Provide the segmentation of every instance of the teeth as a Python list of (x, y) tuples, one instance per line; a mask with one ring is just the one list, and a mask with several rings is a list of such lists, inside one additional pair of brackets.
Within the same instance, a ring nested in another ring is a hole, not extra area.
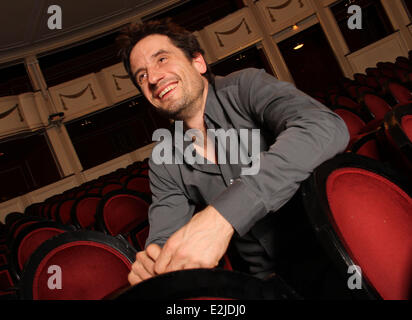
[(171, 85), (167, 87), (163, 90), (162, 91), (159, 95), (160, 99), (161, 98), (167, 93), (171, 90), (175, 88), (177, 85), (178, 84), (174, 84), (172, 85)]

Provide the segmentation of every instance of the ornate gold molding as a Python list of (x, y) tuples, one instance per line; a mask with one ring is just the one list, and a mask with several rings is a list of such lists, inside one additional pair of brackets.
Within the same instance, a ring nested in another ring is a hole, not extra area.
[[(266, 6), (268, 13), (272, 22), (276, 22), (276, 20), (273, 16), (271, 12), (271, 10), (279, 10), (283, 9), (287, 7), (291, 4), (293, 0), (285, 0), (287, 1), (282, 4), (277, 6)], [(304, 5), (302, 1), (304, 0), (296, 0), (298, 1), (300, 6), (299, 8), (302, 8)]]
[(92, 88), (91, 84), (89, 83), (84, 89), (77, 93), (76, 94), (68, 95), (59, 94), (60, 99), (63, 106), (64, 110), (68, 110), (68, 109), (63, 99), (64, 96), (64, 98), (75, 99), (83, 95), (87, 90), (87, 89), (91, 89), (90, 90), (92, 97), (93, 100), (96, 100), (96, 97)]
[(0, 119), (4, 119), (5, 118), (9, 115), (15, 110), (17, 110), (20, 120), (21, 123), (22, 121), (23, 123), (24, 119), (20, 110), (18, 102), (17, 104), (8, 110), (2, 113), (0, 113)]
[(243, 22), (244, 23), (248, 34), (252, 33), (251, 32), (251, 31), (244, 17), (239, 24), (235, 27), (227, 31), (223, 32), (215, 32), (216, 37), (217, 37), (219, 44), (222, 47), (224, 47), (224, 45), (222, 41), (219, 36), (220, 35), (227, 35), (235, 33), (241, 26)]

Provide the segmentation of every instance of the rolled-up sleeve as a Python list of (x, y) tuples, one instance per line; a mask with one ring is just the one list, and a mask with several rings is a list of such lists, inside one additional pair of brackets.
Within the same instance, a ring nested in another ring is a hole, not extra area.
[[(161, 164), (155, 164), (150, 158), (149, 163), (150, 171), (149, 169), (150, 186), (152, 194), (152, 204), (150, 205), (148, 214), (150, 227), (149, 234), (145, 246), (155, 243), (162, 247), (169, 237), (188, 222), (194, 213), (195, 206), (188, 201), (188, 199), (180, 187), (180, 183), (174, 180), (172, 176), (179, 177), (177, 165), (170, 165), (166, 166)], [(169, 170), (176, 170), (172, 174)]]
[(298, 189), (301, 182), (308, 178), (312, 171), (323, 162), (341, 152), (345, 150), (349, 140), (349, 135), (346, 125), (338, 115), (307, 95), (298, 90), (290, 83), (282, 82), (260, 70), (251, 69), (238, 78), (238, 112), (245, 113), (266, 130), (273, 134), (275, 141), (268, 149), (259, 154), (260, 168), (256, 175), (242, 175), (230, 186), (216, 198), (211, 203), (232, 225), (240, 236), (248, 232), (256, 222), (263, 218), (268, 212), (277, 210), (293, 197)]

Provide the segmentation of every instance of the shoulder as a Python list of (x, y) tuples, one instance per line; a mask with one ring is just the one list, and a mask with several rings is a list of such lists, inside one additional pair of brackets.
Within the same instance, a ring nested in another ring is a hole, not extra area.
[(289, 82), (281, 81), (272, 75), (267, 73), (264, 69), (248, 68), (231, 73), (224, 77), (216, 76), (215, 81), (215, 85), (217, 92), (226, 92), (230, 94), (234, 94), (244, 99), (247, 99), (256, 95), (275, 93), (277, 94), (296, 90), (295, 86)]
[(172, 145), (173, 141), (166, 141), (164, 140), (160, 142), (157, 142), (153, 148), (148, 162), (149, 166), (149, 178), (152, 184), (166, 184), (170, 186), (181, 186), (183, 183), (181, 176), (181, 164), (178, 164), (175, 160), (175, 150)]
[(262, 69), (251, 68), (248, 68), (233, 72), (225, 76), (215, 76), (215, 84), (217, 89), (223, 89), (235, 85), (248, 84), (246, 83), (253, 81), (257, 77), (262, 77), (266, 72)]

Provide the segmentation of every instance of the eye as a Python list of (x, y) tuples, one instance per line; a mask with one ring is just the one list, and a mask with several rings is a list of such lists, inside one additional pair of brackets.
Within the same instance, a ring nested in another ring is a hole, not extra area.
[(138, 73), (137, 80), (138, 81), (140, 85), (144, 83), (145, 82), (147, 78), (147, 73), (145, 72), (143, 72), (139, 74)]
[(160, 57), (159, 60), (159, 62), (163, 63), (167, 61), (167, 57)]

